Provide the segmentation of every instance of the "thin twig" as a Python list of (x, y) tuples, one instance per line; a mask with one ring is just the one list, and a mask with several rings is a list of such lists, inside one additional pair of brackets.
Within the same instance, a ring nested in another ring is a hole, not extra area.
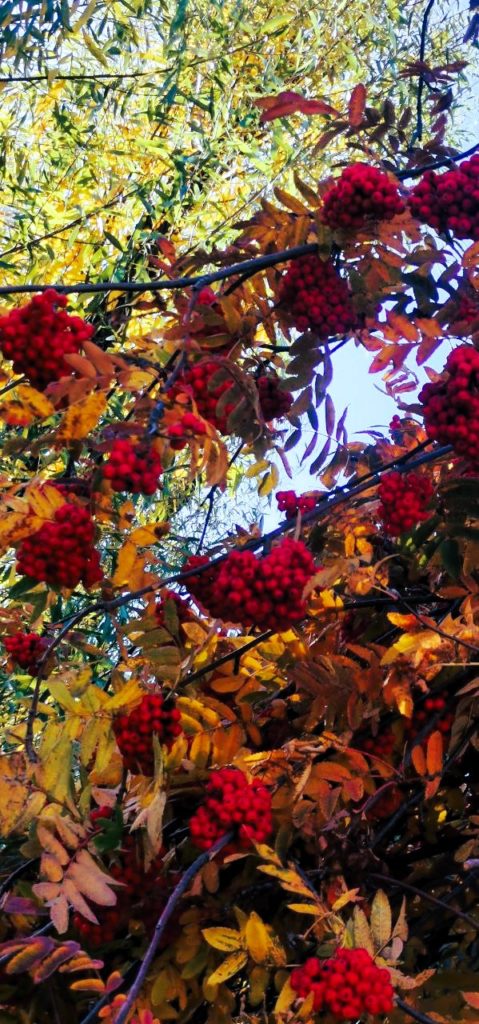
[(476, 921), (466, 913), (459, 910), (455, 910), (442, 900), (429, 894), (410, 884), (392, 877), (375, 872), (373, 872), (368, 876), (384, 883), (400, 888), (412, 893), (457, 917), (465, 921), (477, 930), (479, 927), (479, 922)]
[[(424, 72), (421, 70), (419, 78), (417, 98), (417, 111), (416, 128), (411, 141), (411, 148), (416, 141), (421, 141), (423, 134), (423, 112), (422, 107), (425, 78)], [(419, 61), (421, 65), (424, 63), (429, 18), (436, 0), (429, 0), (424, 13), (421, 33)]]
[(466, 158), (479, 150), (479, 142), (468, 149), (454, 155), (445, 156), (437, 160), (419, 166), (413, 169), (401, 171), (395, 171), (395, 175), (398, 179), (403, 180), (422, 176), (426, 171), (440, 169), (445, 166), (450, 166), (450, 164)]
[(115, 1024), (124, 1024), (140, 992), (167, 924), (180, 899), (186, 891), (191, 882), (197, 875), (205, 864), (210, 860), (230, 842), (232, 837), (232, 831), (217, 840), (209, 850), (201, 853), (185, 872), (170, 896), (165, 907), (158, 920), (151, 941), (147, 950), (139, 971), (124, 1003), (115, 1019)]

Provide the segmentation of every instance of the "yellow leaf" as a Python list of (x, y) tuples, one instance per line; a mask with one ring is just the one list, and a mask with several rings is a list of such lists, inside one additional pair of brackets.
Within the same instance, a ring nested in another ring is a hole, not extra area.
[(353, 920), (354, 938), (354, 943), (355, 947), (360, 947), (365, 948), (373, 957), (374, 951), (370, 928), (365, 914), (363, 910), (356, 906), (354, 910)]
[(211, 928), (203, 929), (202, 933), (209, 945), (218, 950), (226, 952), (231, 952), (242, 949), (242, 941), (240, 933), (235, 930), (228, 928)]
[(248, 958), (247, 952), (242, 951), (238, 951), (231, 954), (207, 979), (209, 986), (214, 985), (221, 984), (232, 977), (246, 965)]
[(211, 740), (209, 736), (205, 731), (196, 735), (192, 742), (189, 757), (198, 768), (202, 769), (206, 767), (211, 749)]
[(5, 838), (13, 831), (24, 810), (29, 793), (28, 780), (28, 767), (24, 756), (19, 753), (14, 753), (7, 756), (0, 756), (0, 835)]
[(335, 902), (333, 903), (332, 908), (333, 911), (337, 911), (341, 909), (350, 902), (354, 901), (359, 891), (359, 888), (355, 888), (341, 894)]
[(383, 948), (388, 942), (391, 936), (392, 922), (391, 908), (386, 894), (380, 889), (375, 896), (371, 908), (371, 915), (370, 922), (372, 935), (379, 949)]
[(319, 916), (322, 912), (321, 908), (317, 905), (312, 903), (291, 903), (293, 904), (288, 904), (288, 908), (298, 913), (305, 914), (310, 914), (314, 916)]
[(144, 564), (144, 559), (138, 553), (137, 546), (128, 539), (119, 550), (116, 567), (112, 582), (116, 586), (121, 586), (127, 583), (133, 587), (132, 578), (135, 569), (140, 561), (143, 570)]
[(125, 710), (131, 710), (134, 706), (140, 702), (141, 698), (145, 693), (136, 679), (130, 679), (118, 692), (111, 697), (106, 706), (108, 713), (115, 713)]
[(30, 422), (36, 418), (46, 419), (55, 413), (55, 409), (51, 402), (45, 395), (29, 385), (23, 384), (15, 387), (15, 401), (21, 404), (22, 410), (30, 417)]
[(245, 938), (249, 953), (257, 963), (263, 963), (268, 961), (271, 944), (271, 940), (266, 927), (260, 916), (253, 911), (249, 917), (245, 930)]
[(276, 1014), (285, 1013), (297, 998), (297, 993), (291, 986), (289, 976), (285, 982), (280, 992), (274, 1008), (274, 1013)]
[(57, 441), (67, 442), (85, 439), (97, 424), (106, 407), (106, 398), (102, 392), (93, 392), (81, 401), (70, 406), (66, 412), (60, 424), (57, 434)]
[(78, 714), (81, 709), (80, 703), (76, 701), (69, 691), (66, 685), (57, 677), (50, 677), (46, 684), (55, 701), (64, 709), (74, 714)]
[(26, 493), (30, 510), (44, 520), (50, 520), (54, 518), (55, 510), (65, 504), (65, 498), (56, 487), (45, 483), (42, 487), (34, 486), (30, 487)]

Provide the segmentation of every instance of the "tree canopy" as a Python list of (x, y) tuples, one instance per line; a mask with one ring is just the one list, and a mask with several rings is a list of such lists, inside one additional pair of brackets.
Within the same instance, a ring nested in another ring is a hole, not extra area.
[[(479, 367), (479, 147), (471, 118), (479, 32), (476, 4), (419, 2), (292, 4), (187, 2), (53, 3), (7, 3), (1, 9), (2, 247), (0, 254), (1, 617), (0, 888), (0, 1023), (145, 1024), (289, 1024), (294, 1021), (472, 1024), (477, 1019), (478, 711)], [(347, 414), (332, 403), (336, 351), (360, 346), (398, 410), (389, 425), (349, 439)], [(311, 489), (299, 494), (291, 459), (310, 471)]]

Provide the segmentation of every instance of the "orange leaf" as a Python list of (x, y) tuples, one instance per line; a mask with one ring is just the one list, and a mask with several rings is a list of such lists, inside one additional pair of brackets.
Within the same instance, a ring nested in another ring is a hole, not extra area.
[(426, 774), (427, 770), (426, 758), (422, 746), (418, 744), (412, 750), (411, 755), (411, 759), (415, 769), (420, 776), (424, 776)]
[(349, 123), (351, 127), (358, 127), (362, 122), (366, 99), (366, 89), (363, 83), (359, 83), (353, 90), (350, 97), (348, 109)]

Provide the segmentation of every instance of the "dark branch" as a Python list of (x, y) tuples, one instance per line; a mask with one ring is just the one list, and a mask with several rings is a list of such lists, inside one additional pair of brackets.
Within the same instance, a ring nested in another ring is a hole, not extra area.
[(112, 291), (135, 293), (153, 292), (206, 285), (249, 271), (255, 273), (261, 270), (317, 251), (317, 244), (307, 243), (281, 252), (265, 254), (212, 272), (197, 276), (187, 276), (174, 279), (163, 278), (152, 282), (116, 281), (92, 283), (82, 283), (70, 285), (55, 284), (21, 285), (4, 285), (0, 287), (0, 295), (37, 293), (52, 289), (64, 294), (82, 294), (105, 293)]
[(425, 1014), (417, 1010), (398, 996), (396, 998), (396, 1005), (401, 1009), (409, 1016), (420, 1024), (437, 1024), (437, 1021)]
[(233, 834), (229, 832), (218, 840), (209, 850), (201, 853), (185, 872), (170, 896), (165, 907), (158, 920), (149, 946), (147, 950), (139, 971), (124, 1003), (115, 1019), (115, 1024), (125, 1024), (131, 1010), (141, 990), (167, 924), (180, 899), (186, 891), (190, 883), (200, 871), (205, 864), (210, 860), (230, 842)]
[(417, 896), (447, 912), (465, 921), (476, 930), (479, 928), (479, 922), (476, 922), (470, 915), (459, 910), (455, 910), (442, 900), (429, 894), (410, 884), (394, 878), (375, 872), (371, 872), (370, 877), (386, 884), (400, 888)]
[[(425, 77), (423, 72), (421, 71), (419, 78), (417, 98), (417, 113), (416, 128), (411, 143), (411, 147), (416, 140), (421, 141), (423, 133), (423, 111), (422, 107), (425, 82)], [(429, 19), (435, 0), (428, 0), (424, 14), (421, 32), (419, 61), (422, 65), (424, 62), (426, 46), (428, 25)]]

